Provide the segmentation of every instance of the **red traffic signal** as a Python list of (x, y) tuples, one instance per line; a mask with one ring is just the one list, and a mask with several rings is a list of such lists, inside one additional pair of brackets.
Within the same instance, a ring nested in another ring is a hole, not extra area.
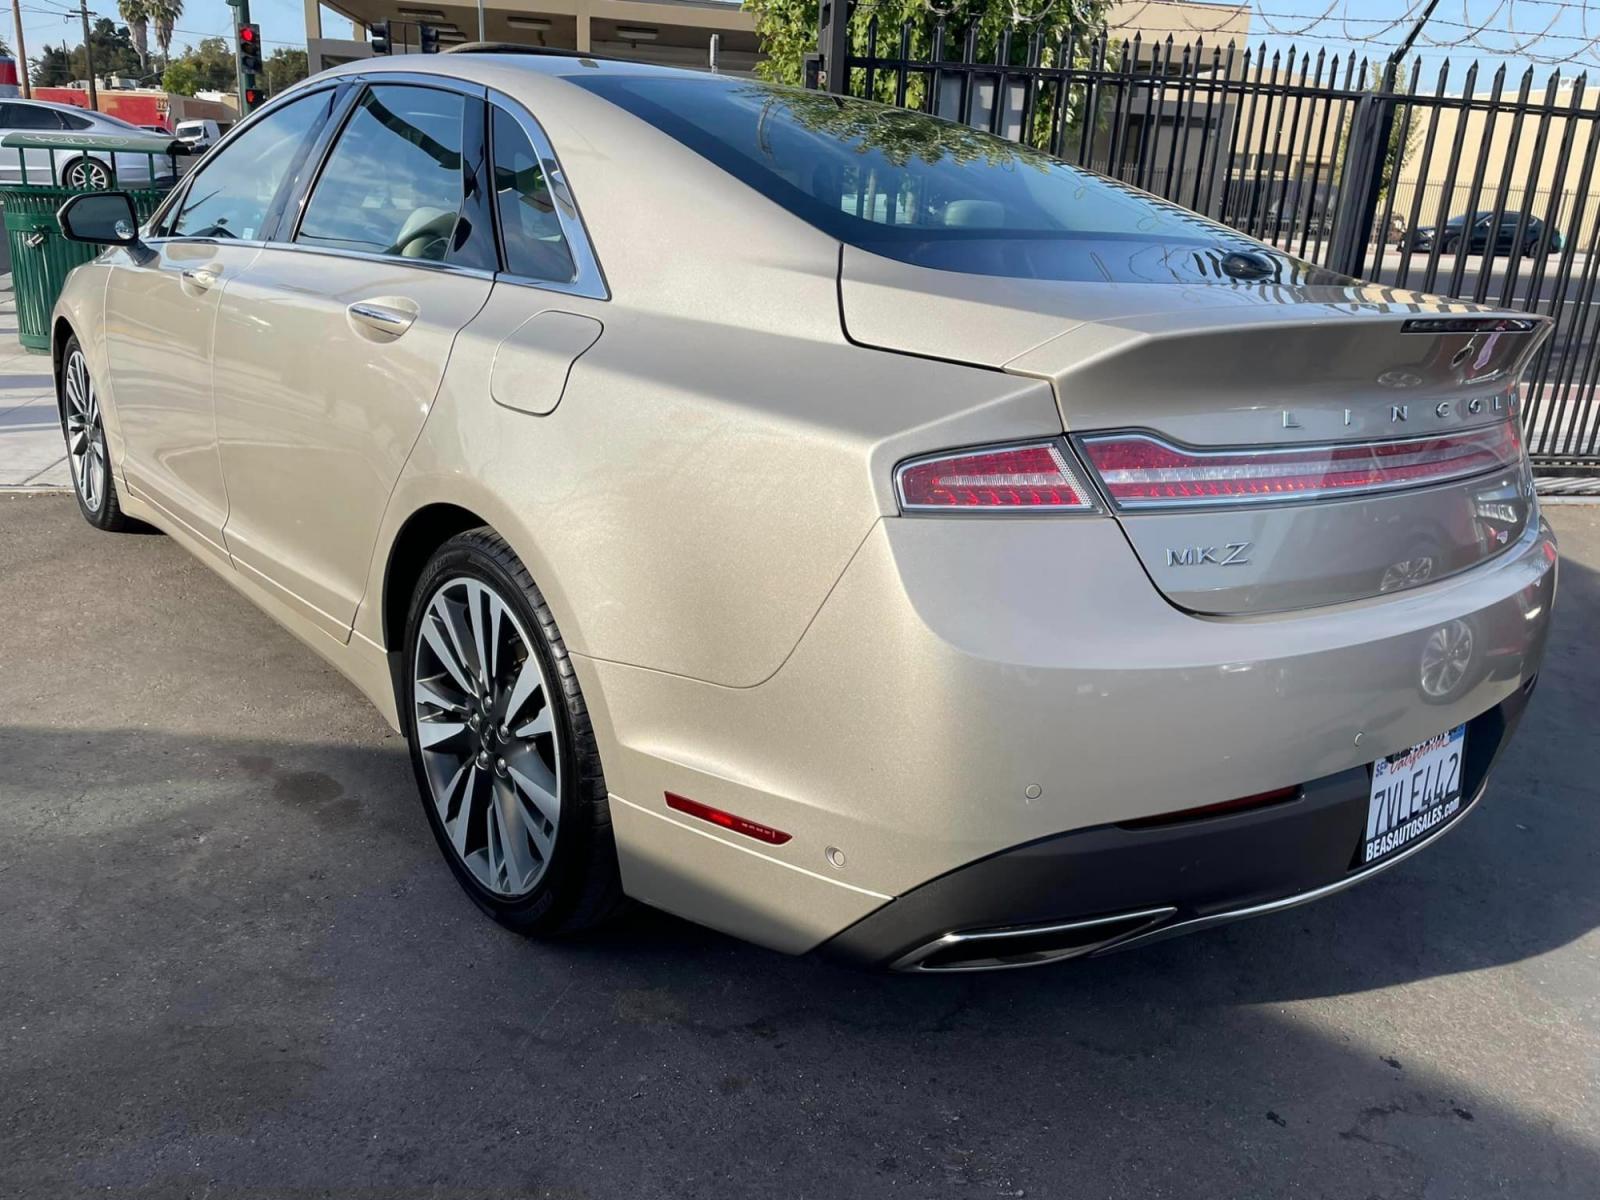
[(262, 67), (261, 38), (259, 26), (254, 24), (244, 24), (238, 28), (238, 63), (241, 73), (252, 74), (259, 72)]
[(251, 111), (265, 101), (266, 97), (265, 93), (262, 89), (253, 87), (246, 87), (243, 94), (246, 111)]

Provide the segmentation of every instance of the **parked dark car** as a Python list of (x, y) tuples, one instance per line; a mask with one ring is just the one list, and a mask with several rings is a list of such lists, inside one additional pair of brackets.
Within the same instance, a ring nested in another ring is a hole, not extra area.
[[(1510, 211), (1501, 214), (1494, 241), (1494, 254), (1510, 254), (1517, 243), (1519, 227), (1521, 231), (1520, 249), (1523, 254), (1535, 254), (1542, 243), (1546, 245), (1546, 254), (1555, 254), (1565, 248), (1565, 236), (1558, 230), (1552, 231), (1548, 242), (1544, 241), (1545, 223), (1537, 217)], [(1446, 223), (1442, 234), (1441, 253), (1454, 254), (1462, 250), (1464, 233), (1470, 221), (1471, 228), (1466, 240), (1467, 253), (1483, 253), (1495, 215), (1492, 211), (1478, 211), (1470, 217), (1464, 214), (1453, 216)], [(1404, 243), (1411, 252), (1432, 251), (1438, 230), (1435, 226), (1419, 226)]]

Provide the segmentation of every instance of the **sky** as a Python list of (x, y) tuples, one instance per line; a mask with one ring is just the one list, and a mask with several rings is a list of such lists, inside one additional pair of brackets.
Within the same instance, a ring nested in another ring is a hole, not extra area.
[[(1566, 75), (1584, 69), (1600, 75), (1600, 0), (1441, 0), (1417, 45), (1427, 66), (1425, 77), (1431, 84), (1441, 58), (1451, 58), (1453, 79), (1471, 59), (1479, 60), (1481, 80), (1503, 61), (1517, 68), (1534, 62), (1539, 83), (1558, 65)], [(1267, 41), (1270, 50), (1285, 50), (1291, 45), (1341, 54), (1352, 47), (1381, 59), (1401, 40), (1427, 0), (1253, 0), (1252, 42)], [(82, 26), (67, 0), (21, 0), (29, 54), (36, 57), (42, 44), (80, 43)], [(305, 34), (302, 0), (251, 0), (252, 19), (261, 26), (268, 53), (279, 45), (303, 47)], [(189, 0), (174, 37), (174, 49), (205, 36), (231, 34), (232, 14), (224, 0)], [(348, 36), (348, 21), (323, 10), (324, 31), (334, 36)], [(90, 13), (116, 18), (114, 0), (90, 0)], [(0, 5), (0, 26), (12, 41), (11, 24)], [(1172, 0), (1146, 0), (1153, 10)], [(1144, 22), (1157, 23), (1153, 13)]]
[[(29, 58), (37, 57), (43, 44), (59, 45), (64, 39), (73, 47), (82, 43), (82, 27), (76, 5), (63, 0), (20, 0)], [(267, 53), (281, 45), (297, 48), (306, 46), (303, 0), (250, 0), (251, 20), (260, 26)], [(222, 0), (186, 0), (184, 13), (174, 30), (173, 51), (207, 36), (229, 36), (232, 32), (232, 9)], [(323, 10), (324, 34), (348, 38), (350, 26), (348, 20)], [(104, 15), (122, 24), (114, 0), (88, 0), (91, 20)], [(0, 28), (14, 51), (13, 19), (0, 4)], [(155, 48), (152, 30), (151, 49)]]
[[(1441, 0), (1414, 45), (1424, 64), (1424, 79), (1431, 87), (1443, 59), (1451, 61), (1451, 80), (1458, 80), (1472, 60), (1480, 63), (1479, 82), (1484, 83), (1502, 63), (1516, 72), (1534, 64), (1536, 82), (1542, 85), (1552, 69), (1559, 68), (1565, 76), (1587, 69), (1592, 77), (1600, 73), (1600, 0)], [(1426, 0), (1253, 0), (1252, 43), (1267, 42), (1270, 51), (1286, 51), (1292, 44), (1314, 56), (1320, 49), (1343, 55), (1353, 48), (1362, 56), (1384, 59), (1399, 45), (1426, 7)]]

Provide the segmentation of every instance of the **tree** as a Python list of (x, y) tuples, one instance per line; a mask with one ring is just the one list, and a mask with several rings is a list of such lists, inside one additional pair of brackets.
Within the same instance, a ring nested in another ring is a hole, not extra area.
[(69, 85), (74, 79), (69, 54), (64, 44), (58, 47), (45, 46), (39, 55), (32, 59), (30, 77), (34, 87), (53, 87)]
[(263, 62), (269, 96), (275, 95), (295, 83), (307, 77), (309, 73), (308, 56), (305, 50), (279, 47)]
[[(1421, 64), (1414, 60), (1409, 69), (1402, 67), (1396, 71), (1393, 95), (1399, 98), (1395, 105), (1394, 118), (1386, 148), (1379, 193), (1380, 200), (1386, 197), (1397, 176), (1399, 170), (1416, 149), (1421, 130), (1418, 124), (1416, 108), (1406, 103), (1404, 98), (1409, 89), (1412, 76)], [(1354, 112), (1353, 106), (1351, 119), (1340, 125), (1331, 162), (1344, 163)], [(1381, 92), (1385, 65), (1376, 63), (1370, 65), (1370, 91)]]
[(180, 59), (168, 66), (162, 75), (161, 85), (169, 93), (187, 96), (194, 96), (201, 88), (200, 74), (194, 63), (185, 59)]
[(236, 66), (234, 54), (226, 39), (219, 37), (202, 38), (195, 46), (186, 47), (181, 54), (171, 60), (162, 77), (164, 88), (179, 94), (192, 95), (199, 91), (231, 92), (236, 84)]
[[(108, 19), (101, 18), (95, 21), (90, 33), (94, 73), (98, 76), (141, 74), (139, 59), (126, 26), (118, 26)], [(30, 77), (34, 85), (42, 87), (65, 86), (89, 76), (89, 58), (82, 44), (69, 50), (64, 43), (61, 47), (46, 46), (38, 57), (33, 58)]]
[[(107, 18), (100, 18), (95, 21), (90, 33), (94, 74), (101, 77), (116, 75), (142, 75), (142, 66), (127, 26), (119, 26)], [(86, 79), (90, 72), (89, 58), (81, 45), (71, 52), (71, 65), (75, 79)]]
[[(944, 16), (947, 30), (957, 31), (976, 26), (979, 60), (991, 59), (1004, 29), (1011, 25), (1019, 32), (1013, 43), (1019, 54), (1032, 33), (1040, 34), (1046, 47), (1043, 53), (1044, 66), (1053, 63), (1057, 45), (1070, 29), (1094, 31), (1102, 28), (1109, 0), (1063, 0), (1029, 5), (1025, 0), (955, 0)], [(767, 58), (756, 70), (761, 77), (780, 83), (802, 83), (805, 56), (817, 48), (819, 0), (743, 0), (743, 7), (755, 15), (757, 37)], [(879, 54), (897, 51), (900, 28), (910, 22), (910, 58), (926, 58), (931, 50), (935, 16), (927, 0), (880, 0), (873, 4), (860, 4), (851, 15), (852, 54), (866, 54), (869, 18), (877, 16)], [(879, 72), (878, 100), (893, 100), (895, 84), (892, 72)], [(917, 107), (925, 82), (919, 74), (908, 79), (907, 105)], [(1014, 20), (1020, 10), (1023, 20)]]
[(157, 41), (164, 66), (169, 64), (171, 40), (176, 21), (181, 18), (183, 11), (182, 0), (146, 0), (147, 18), (155, 24)]
[(118, 0), (118, 13), (127, 24), (133, 45), (138, 55), (142, 70), (148, 70), (148, 36), (149, 14), (146, 0)]

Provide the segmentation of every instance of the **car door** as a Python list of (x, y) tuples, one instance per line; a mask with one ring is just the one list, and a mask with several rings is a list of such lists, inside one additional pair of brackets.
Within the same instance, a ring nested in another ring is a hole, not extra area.
[(267, 228), (331, 109), (333, 88), (307, 94), (264, 112), (231, 144), (193, 173), (185, 190), (153, 223), (146, 251), (119, 254), (108, 278), (104, 324), (112, 398), (123, 442), (122, 474), (130, 491), (156, 506), (220, 554), (227, 501), (216, 444), (211, 384), (213, 335), (218, 302), (229, 285), (259, 252)]
[(345, 118), (291, 230), (264, 250), (227, 290), (219, 310), (214, 375), (218, 445), (230, 504), (224, 538), (236, 564), (266, 583), (298, 612), (338, 637), (349, 635), (385, 505), (437, 392), (456, 334), (481, 309), (490, 292), (496, 260), (485, 173), (482, 90), (429, 76), (416, 83), (387, 74), (364, 88)]

